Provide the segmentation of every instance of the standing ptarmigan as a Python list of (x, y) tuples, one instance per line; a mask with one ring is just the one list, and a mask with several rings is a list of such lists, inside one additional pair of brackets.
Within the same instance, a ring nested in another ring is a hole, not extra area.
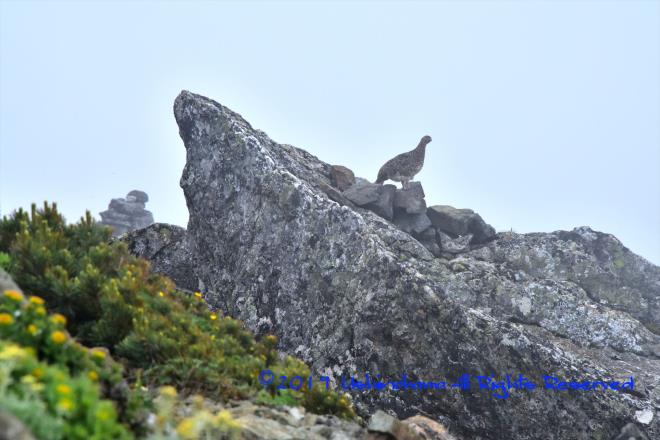
[(400, 154), (389, 160), (380, 168), (376, 182), (377, 184), (381, 184), (388, 179), (402, 182), (402, 187), (406, 190), (407, 183), (422, 169), (424, 162), (426, 145), (433, 140), (426, 134), (420, 141), (416, 148), (408, 152)]

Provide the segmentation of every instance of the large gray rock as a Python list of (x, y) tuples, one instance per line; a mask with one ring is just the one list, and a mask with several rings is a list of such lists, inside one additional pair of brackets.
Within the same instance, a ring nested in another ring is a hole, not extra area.
[(441, 231), (437, 231), (438, 237), (439, 235), (440, 249), (444, 252), (451, 254), (457, 254), (469, 251), (470, 249), (470, 243), (473, 238), (473, 234), (468, 234), (461, 236), (457, 238), (453, 238)]
[(374, 413), (370, 419), (367, 427), (368, 431), (388, 435), (384, 438), (393, 438), (396, 440), (423, 440), (423, 437), (416, 432), (409, 424), (402, 422), (394, 417), (380, 410), (379, 410)]
[(155, 223), (145, 228), (129, 232), (129, 233), (118, 238), (128, 244), (130, 252), (135, 255), (150, 260), (153, 271), (166, 275), (171, 278), (179, 289), (193, 292), (200, 289), (199, 282), (194, 273), (194, 256), (185, 229), (174, 225)]
[(393, 208), (393, 203), (396, 187), (390, 184), (382, 185), (372, 183), (362, 179), (356, 179), (355, 183), (343, 192), (343, 196), (356, 205), (374, 212), (378, 215), (391, 221), (394, 213)]
[[(454, 380), (469, 373), (471, 390), (396, 391), (389, 389), (353, 393), (357, 408), (364, 415), (381, 407), (404, 417), (421, 411), (448, 426), (457, 438), (532, 440), (615, 438), (624, 424), (636, 422), (639, 412), (659, 407), (660, 369), (657, 352), (657, 306), (660, 275), (657, 267), (630, 253), (627, 249), (590, 231), (509, 237), (499, 234), (490, 244), (449, 261), (434, 257), (419, 242), (370, 211), (353, 209), (329, 198), (322, 188), (330, 183), (328, 165), (301, 150), (275, 143), (232, 111), (211, 100), (183, 91), (175, 101), (174, 112), (188, 156), (181, 181), (190, 214), (187, 232), (196, 259), (194, 269), (211, 303), (240, 318), (257, 333), (273, 332), (280, 337), (280, 348), (311, 363), (313, 372), (327, 375), (381, 373), (395, 379), (404, 372), (415, 380)], [(475, 376), (492, 374), (503, 380), (505, 374), (523, 375), (542, 387), (544, 375), (569, 379), (623, 380), (635, 376), (634, 392), (604, 391), (510, 390), (506, 401), (478, 388)], [(658, 416), (653, 411), (640, 429), (650, 438), (660, 437)], [(645, 301), (633, 315), (618, 307), (633, 302), (628, 297)], [(562, 273), (561, 266), (573, 261), (573, 268)], [(615, 268), (612, 280), (604, 279)], [(611, 298), (616, 289), (620, 298)]]
[(118, 198), (112, 199), (107, 210), (100, 213), (101, 219), (100, 224), (112, 227), (112, 235), (116, 237), (127, 232), (143, 228), (155, 222), (152, 213), (145, 209), (145, 204), (148, 200), (148, 196), (145, 192), (137, 190), (130, 191), (126, 198)]
[(472, 244), (476, 244), (483, 243), (495, 237), (496, 233), (493, 227), (485, 223), (479, 214), (470, 209), (459, 209), (444, 205), (436, 205), (428, 208), (427, 213), (431, 221), (436, 228), (455, 238), (462, 235), (473, 234)]
[(394, 196), (394, 208), (402, 210), (409, 214), (421, 214), (426, 212), (426, 203), (424, 199), (425, 195), (422, 186), (420, 182), (409, 182), (409, 183), (406, 189), (397, 189)]
[(426, 214), (427, 213), (413, 214), (409, 214), (404, 211), (395, 211), (393, 222), (397, 226), (403, 231), (416, 236), (420, 234), (428, 228), (432, 226), (431, 222)]
[(127, 199), (134, 199), (136, 202), (146, 204), (144, 203), (148, 202), (149, 198), (146, 192), (138, 190), (131, 190), (127, 195)]
[(339, 165), (333, 165), (330, 170), (330, 173), (333, 185), (335, 187), (340, 191), (344, 191), (354, 184), (356, 180), (353, 171), (352, 171), (346, 167)]
[(417, 240), (422, 244), (435, 256), (440, 256), (441, 250), (438, 234), (435, 228), (431, 226), (427, 228), (419, 234), (416, 235)]

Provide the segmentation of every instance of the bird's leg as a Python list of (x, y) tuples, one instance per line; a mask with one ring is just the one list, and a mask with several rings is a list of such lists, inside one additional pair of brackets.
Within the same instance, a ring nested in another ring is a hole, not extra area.
[(402, 189), (407, 189), (408, 179), (402, 179)]

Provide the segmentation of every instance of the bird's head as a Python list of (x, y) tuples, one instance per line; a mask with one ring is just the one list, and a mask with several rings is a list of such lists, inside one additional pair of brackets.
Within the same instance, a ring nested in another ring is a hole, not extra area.
[(431, 142), (432, 140), (431, 136), (427, 135), (426, 135), (421, 139), (420, 144), (425, 145)]

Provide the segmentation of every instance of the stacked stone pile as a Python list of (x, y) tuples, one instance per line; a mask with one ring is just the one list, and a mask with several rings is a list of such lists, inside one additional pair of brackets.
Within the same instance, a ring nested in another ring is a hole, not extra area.
[(107, 211), (100, 212), (101, 220), (101, 224), (112, 227), (113, 232), (113, 236), (119, 236), (127, 232), (146, 227), (154, 223), (153, 213), (145, 209), (145, 204), (149, 199), (147, 193), (137, 190), (133, 190), (127, 194), (126, 198), (116, 198), (111, 200)]
[(450, 258), (460, 253), (467, 252), (495, 238), (496, 233), (493, 227), (484, 222), (480, 215), (469, 209), (459, 209), (445, 205), (438, 205), (427, 207), (424, 191), (420, 182), (410, 182), (406, 189), (400, 189), (391, 184), (378, 185), (361, 178), (353, 178), (352, 182), (348, 177), (354, 174), (343, 166), (332, 166), (331, 171), (332, 182), (342, 193), (344, 197), (356, 205), (369, 210), (397, 225), (400, 229), (413, 236), (436, 256)]

